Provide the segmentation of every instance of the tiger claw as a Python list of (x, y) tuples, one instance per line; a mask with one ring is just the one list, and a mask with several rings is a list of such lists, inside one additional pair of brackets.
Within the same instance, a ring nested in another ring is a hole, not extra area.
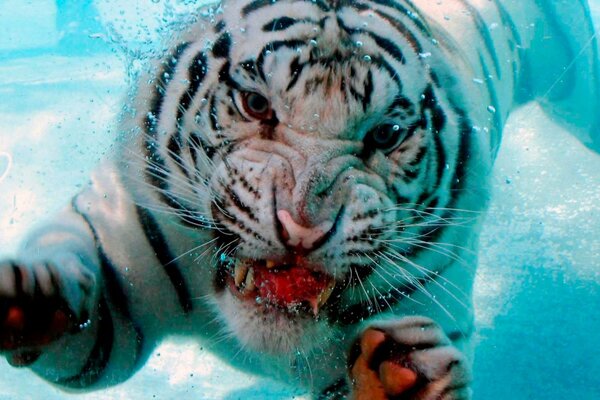
[(470, 371), (463, 356), (455, 347), (439, 327), (430, 319), (419, 317), (406, 317), (398, 321), (367, 329), (361, 336), (351, 359), (350, 377), (352, 384), (352, 400), (382, 400), (386, 399), (427, 400), (439, 399), (450, 400), (470, 400), (470, 391), (469, 387)]
[[(73, 331), (79, 326), (73, 313), (68, 310), (61, 302), (53, 299), (46, 299), (45, 305), (41, 303), (45, 300), (40, 299), (40, 301), (25, 301), (13, 300), (7, 308), (8, 310), (0, 319), (0, 350), (14, 350), (24, 348), (43, 346), (56, 340), (65, 334)], [(0, 302), (6, 302), (6, 299), (0, 299)]]
[[(14, 352), (8, 356), (9, 361), (17, 365), (27, 365), (34, 361), (32, 348), (41, 347), (47, 345), (68, 333), (75, 332), (80, 326), (81, 317), (88, 319), (84, 315), (78, 317), (61, 295), (61, 288), (53, 283), (54, 287), (50, 290), (42, 290), (41, 285), (26, 267), (13, 263), (0, 265), (0, 279), (16, 282), (12, 291), (0, 290), (0, 351)], [(31, 280), (31, 290), (25, 290), (24, 277)]]
[(30, 350), (28, 351), (17, 351), (7, 356), (7, 360), (10, 365), (14, 367), (26, 367), (32, 364), (41, 356), (42, 352), (38, 350)]
[(369, 329), (363, 333), (360, 342), (360, 347), (361, 353), (352, 368), (351, 372), (353, 387), (353, 399), (357, 400), (364, 399), (386, 399), (392, 396), (397, 396), (407, 391), (416, 385), (418, 376), (416, 372), (393, 361), (388, 360), (377, 363), (374, 357), (376, 350), (382, 346), (387, 339), (385, 333), (377, 329)]

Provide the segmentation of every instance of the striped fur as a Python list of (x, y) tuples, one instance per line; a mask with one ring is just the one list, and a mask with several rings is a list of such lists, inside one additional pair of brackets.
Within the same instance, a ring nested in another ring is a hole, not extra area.
[[(20, 258), (0, 266), (0, 311), (23, 309), (26, 319), (40, 316), (28, 304), (55, 297), (72, 325), (69, 331), (55, 331), (49, 344), (33, 343), (40, 351), (31, 354), (28, 335), (16, 335), (7, 324), (0, 326), (0, 345), (47, 380), (68, 388), (86, 390), (118, 384), (140, 368), (157, 342), (169, 334), (191, 334), (220, 356), (239, 367), (304, 386), (319, 398), (342, 398), (350, 393), (346, 371), (360, 355), (350, 350), (363, 330), (374, 326), (385, 331), (397, 344), (410, 343), (414, 351), (431, 350), (415, 368), (432, 382), (413, 398), (468, 398), (468, 375), (473, 314), (470, 296), (476, 261), (478, 230), (488, 197), (488, 174), (501, 141), (502, 127), (513, 107), (539, 97), (546, 109), (558, 118), (576, 125), (581, 138), (593, 149), (596, 115), (590, 115), (590, 105), (596, 105), (597, 65), (586, 5), (582, 2), (475, 0), (331, 0), (230, 1), (198, 11), (200, 20), (178, 35), (171, 48), (140, 80), (139, 91), (123, 127), (129, 136), (116, 157), (103, 163), (93, 175), (92, 182), (55, 221), (33, 232)], [(335, 279), (335, 289), (316, 317), (301, 310), (286, 311), (241, 300), (230, 289), (232, 266), (244, 260), (286, 260), (297, 256), (309, 266)], [(268, 118), (254, 118), (243, 105), (249, 92), (264, 96), (272, 110)], [(435, 360), (459, 360), (463, 373), (440, 373)], [(421, 339), (409, 322), (425, 316), (431, 335)], [(581, 21), (572, 36), (557, 16), (566, 21)], [(555, 55), (556, 66), (543, 65), (538, 58)], [(543, 41), (549, 36), (558, 38), (552, 45)], [(434, 383), (450, 382), (438, 391)]]

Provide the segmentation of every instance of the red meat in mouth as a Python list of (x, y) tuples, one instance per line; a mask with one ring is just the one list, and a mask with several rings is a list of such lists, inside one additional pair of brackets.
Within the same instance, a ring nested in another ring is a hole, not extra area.
[(288, 263), (277, 263), (273, 261), (255, 260), (234, 260), (229, 281), (230, 290), (239, 298), (245, 300), (252, 300), (258, 303), (276, 306), (280, 308), (291, 310), (303, 305), (308, 306), (313, 315), (317, 316), (320, 309), (328, 300), (335, 285), (335, 281), (333, 277), (302, 262)]

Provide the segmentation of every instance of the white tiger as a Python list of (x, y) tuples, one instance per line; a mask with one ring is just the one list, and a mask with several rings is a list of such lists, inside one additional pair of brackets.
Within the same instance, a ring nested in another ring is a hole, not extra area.
[(585, 1), (510, 0), (226, 0), (223, 4), (198, 10), (198, 20), (175, 40), (170, 51), (140, 81), (139, 92), (122, 127), (128, 137), (116, 156), (99, 166), (87, 188), (55, 219), (32, 232), (17, 258), (0, 263), (0, 347), (14, 366), (27, 366), (49, 381), (68, 390), (92, 390), (123, 382), (142, 366), (155, 345), (171, 333), (197, 337), (216, 354), (242, 369), (298, 384), (320, 399), (470, 399), (473, 318), (470, 296), (475, 267), (478, 230), (488, 198), (488, 175), (501, 140), (502, 127), (511, 108), (536, 98), (553, 117), (567, 124), (590, 148), (598, 149), (598, 73), (596, 44)]

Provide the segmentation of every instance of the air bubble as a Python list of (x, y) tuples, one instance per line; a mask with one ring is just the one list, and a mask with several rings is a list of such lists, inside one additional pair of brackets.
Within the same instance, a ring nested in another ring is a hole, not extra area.
[(490, 106), (487, 107), (487, 110), (491, 113), (496, 113), (496, 109), (495, 107), (490, 105)]
[(372, 60), (371, 56), (369, 55), (364, 55), (363, 58), (363, 60), (367, 62), (371, 62)]

